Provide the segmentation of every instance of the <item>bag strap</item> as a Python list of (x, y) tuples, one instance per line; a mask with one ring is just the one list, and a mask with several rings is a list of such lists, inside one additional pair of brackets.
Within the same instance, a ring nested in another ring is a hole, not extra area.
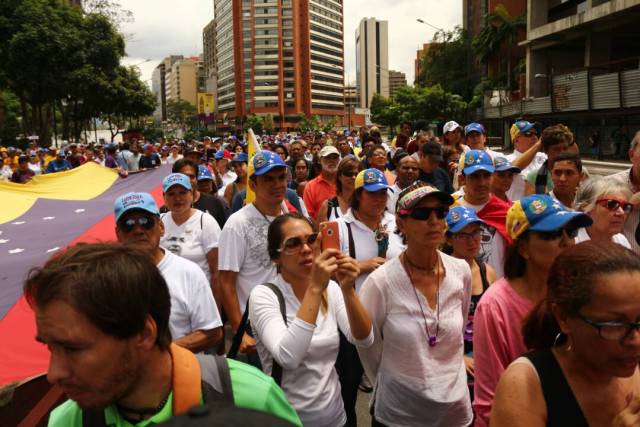
[(483, 292), (487, 290), (490, 285), (487, 275), (487, 270), (485, 262), (484, 262), (480, 260), (476, 259), (476, 263), (478, 264), (480, 274), (483, 287)]
[(546, 190), (547, 183), (548, 177), (548, 172), (547, 163), (545, 162), (540, 168), (536, 177), (535, 184), (535, 194), (545, 194)]
[(354, 242), (352, 229), (350, 223), (346, 223), (348, 234), (349, 254), (350, 258), (356, 259), (355, 244)]
[(244, 313), (239, 326), (233, 337), (231, 346), (227, 354), (227, 357), (233, 359), (237, 359), (239, 348), (242, 341), (242, 338), (247, 328), (249, 309), (249, 300), (247, 300)]
[(202, 380), (204, 384), (208, 385), (212, 388), (212, 392), (206, 393), (203, 385), (203, 399), (205, 403), (216, 402), (232, 406), (235, 404), (229, 366), (226, 358), (218, 355), (211, 355), (197, 354), (196, 357), (200, 365), (202, 374)]

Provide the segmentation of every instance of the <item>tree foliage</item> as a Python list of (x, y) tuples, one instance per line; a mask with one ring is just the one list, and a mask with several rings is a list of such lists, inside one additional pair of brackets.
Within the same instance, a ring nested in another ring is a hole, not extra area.
[(167, 102), (167, 116), (170, 121), (186, 130), (190, 126), (194, 123), (197, 113), (197, 108), (186, 100), (171, 100)]
[(247, 129), (251, 128), (255, 134), (262, 134), (264, 129), (264, 117), (256, 115), (248, 116), (244, 124), (244, 128)]

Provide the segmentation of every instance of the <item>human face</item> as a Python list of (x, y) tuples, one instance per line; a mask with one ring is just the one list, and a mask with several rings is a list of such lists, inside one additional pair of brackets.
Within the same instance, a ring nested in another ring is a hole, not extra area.
[(59, 385), (68, 398), (72, 399), (83, 409), (97, 409), (102, 408), (127, 396), (139, 381), (143, 370), (137, 336), (127, 339), (117, 339), (106, 334), (92, 324), (88, 318), (67, 303), (57, 300), (35, 309), (37, 332), (37, 340), (48, 346), (50, 355), (47, 379), (50, 383)]
[[(439, 247), (444, 240), (445, 228), (445, 218), (439, 219), (434, 211), (426, 221), (414, 219), (410, 216), (396, 216), (396, 222), (400, 230), (406, 238), (408, 247), (417, 247), (434, 248)], [(447, 208), (436, 198), (432, 196), (426, 196), (418, 203), (414, 209), (419, 208), (437, 208), (442, 207)]]
[(172, 185), (164, 195), (165, 204), (170, 211), (177, 214), (185, 213), (191, 209), (193, 202), (193, 192), (179, 185)]
[[(139, 247), (145, 251), (155, 251), (159, 246), (160, 240), (164, 233), (164, 224), (157, 216), (141, 210), (133, 210), (124, 214), (120, 219), (116, 225), (116, 234), (118, 242)], [(149, 223), (154, 225), (150, 228), (145, 228), (137, 222), (142, 218), (146, 219)], [(122, 225), (129, 220), (134, 220), (134, 227), (129, 231)]]
[(311, 147), (311, 152), (314, 156), (315, 155), (320, 151), (322, 146), (319, 144), (313, 144)]
[(486, 136), (479, 132), (470, 132), (466, 137), (466, 142), (470, 149), (479, 150), (483, 150), (485, 147)]
[(597, 199), (613, 199), (621, 202), (619, 207), (614, 210), (609, 210), (607, 207), (600, 203), (596, 203), (595, 207), (587, 213), (593, 219), (593, 225), (589, 228), (599, 234), (612, 237), (616, 234), (621, 232), (628, 215), (623, 209), (622, 203), (626, 203), (629, 201), (623, 193), (610, 193), (601, 196)]
[(375, 192), (362, 191), (361, 197), (357, 211), (369, 217), (382, 217), (383, 214), (386, 207), (387, 197), (387, 189), (383, 189)]
[(438, 162), (432, 160), (430, 156), (426, 155), (421, 151), (419, 151), (418, 154), (420, 161), (419, 163), (420, 169), (426, 173), (432, 173), (439, 166)]
[(514, 143), (515, 148), (520, 152), (523, 153), (532, 147), (538, 140), (537, 133), (534, 128), (524, 133), (520, 133), (518, 134)]
[(350, 154), (350, 148), (349, 144), (346, 140), (342, 140), (337, 143), (337, 147), (340, 153), (343, 157), (349, 154)]
[(308, 176), (308, 167), (306, 161), (303, 159), (301, 159), (295, 162), (295, 175), (296, 181), (301, 182), (306, 180)]
[(315, 234), (309, 224), (304, 220), (293, 219), (286, 222), (282, 226), (282, 241), (279, 248), (283, 249), (287, 241), (291, 239), (300, 239), (303, 244), (297, 248), (286, 253), (281, 252), (276, 262), (279, 266), (282, 273), (297, 277), (309, 277), (313, 266), (313, 244), (307, 243), (310, 236)]
[(355, 180), (359, 170), (355, 166), (345, 170), (341, 173), (339, 175), (338, 179), (340, 179), (343, 193), (349, 193), (353, 191), (355, 186)]
[(373, 141), (367, 141), (363, 146), (363, 150), (365, 153), (372, 149), (375, 144)]
[(504, 171), (500, 172), (496, 171), (491, 177), (491, 192), (498, 194), (505, 194), (511, 187), (515, 175), (513, 171)]
[(192, 167), (188, 165), (186, 165), (177, 172), (184, 174), (189, 178), (192, 188), (197, 188), (197, 171)]
[(212, 194), (213, 190), (213, 181), (209, 179), (205, 179), (205, 180), (198, 181), (197, 186), (199, 192), (208, 194)]
[(286, 154), (283, 148), (279, 147), (278, 146), (275, 150), (275, 151), (281, 158), (284, 162), (286, 159)]
[[(585, 364), (595, 371), (604, 373), (614, 377), (630, 377), (637, 371), (640, 358), (640, 331), (632, 330), (627, 336), (620, 340), (609, 340), (601, 338), (597, 329), (578, 317), (569, 317), (561, 324), (571, 338), (573, 350)], [(597, 280), (589, 303), (580, 309), (580, 313), (584, 318), (597, 322), (636, 322), (640, 320), (640, 300), (636, 297), (640, 291), (640, 273), (635, 271), (600, 275)]]
[(559, 154), (563, 152), (567, 151), (568, 146), (569, 145), (565, 142), (557, 144), (556, 144), (549, 147), (545, 150), (546, 155), (547, 153), (548, 159), (548, 164), (553, 164), (553, 162), (557, 156)]
[(220, 172), (220, 173), (225, 174), (228, 169), (227, 165), (228, 167), (229, 160), (225, 159), (218, 159), (220, 160), (216, 160), (216, 166)]
[(268, 173), (260, 176), (256, 176), (250, 182), (256, 194), (256, 198), (269, 206), (279, 205), (284, 199), (286, 193), (287, 183), (287, 175), (286, 168), (282, 167), (271, 169)]
[(337, 154), (330, 154), (330, 155), (322, 157), (320, 160), (321, 165), (324, 172), (332, 173), (336, 173), (340, 159), (340, 156)]
[(400, 132), (407, 136), (410, 136), (411, 134), (411, 126), (410, 126), (407, 124), (403, 124), (400, 128)]
[(387, 162), (386, 153), (384, 149), (380, 148), (376, 148), (372, 153), (369, 159), (370, 166), (380, 170), (384, 170)]
[(296, 159), (301, 158), (303, 155), (303, 149), (301, 144), (299, 143), (295, 143), (290, 145), (290, 154), (291, 158)]
[(565, 160), (560, 161), (555, 161), (552, 170), (552, 179), (554, 186), (554, 194), (559, 195), (574, 195), (581, 180), (582, 176), (578, 170), (574, 162)]
[(234, 162), (232, 165), (233, 169), (237, 176), (241, 178), (245, 178), (246, 177), (247, 169), (247, 163), (243, 162)]
[(465, 193), (465, 199), (472, 204), (480, 204), (485, 203), (490, 199), (491, 185), (491, 173), (483, 170), (478, 170), (472, 174), (464, 177)]
[(242, 146), (240, 145), (236, 145), (235, 150), (234, 148), (235, 153), (242, 153), (244, 151)]
[(448, 243), (453, 247), (453, 256), (463, 259), (471, 259), (477, 257), (479, 253), (481, 245), (480, 245), (482, 234), (482, 226), (478, 223), (472, 223), (464, 227), (456, 233), (452, 233), (448, 239)]
[(398, 176), (398, 183), (403, 189), (410, 185), (418, 179), (419, 173), (419, 169), (418, 162), (411, 156), (403, 157), (399, 163), (397, 172)]
[(540, 274), (546, 275), (558, 255), (565, 249), (575, 244), (574, 238), (569, 237), (565, 231), (557, 238), (550, 240), (543, 235), (543, 233), (530, 232), (528, 238), (521, 242), (520, 247), (520, 252), (527, 263), (527, 269)]
[(460, 128), (456, 128), (455, 130), (448, 132), (444, 134), (444, 138), (447, 145), (454, 146), (458, 145), (461, 141), (463, 136), (463, 132)]

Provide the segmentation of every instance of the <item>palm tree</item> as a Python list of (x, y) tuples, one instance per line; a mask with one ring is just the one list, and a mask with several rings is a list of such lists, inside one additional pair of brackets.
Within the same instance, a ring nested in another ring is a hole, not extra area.
[(492, 13), (485, 16), (485, 26), (473, 39), (472, 46), (479, 61), (486, 64), (497, 55), (500, 53), (502, 46), (506, 45), (508, 51), (507, 58), (507, 85), (511, 89), (512, 81), (512, 49), (517, 40), (519, 31), (526, 29), (526, 14), (515, 17), (511, 16), (503, 4), (498, 4)]

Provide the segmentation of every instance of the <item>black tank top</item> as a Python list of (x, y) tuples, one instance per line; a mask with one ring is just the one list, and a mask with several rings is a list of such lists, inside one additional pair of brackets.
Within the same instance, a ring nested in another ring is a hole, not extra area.
[(464, 354), (470, 354), (473, 350), (473, 323), (475, 310), (483, 294), (488, 288), (490, 284), (488, 280), (487, 273), (486, 264), (477, 257), (476, 262), (479, 268), (483, 288), (481, 294), (477, 295), (472, 295), (469, 310), (467, 322), (464, 333)]
[(579, 427), (588, 427), (589, 425), (565, 377), (563, 372), (554, 355), (550, 349), (541, 349), (527, 353), (523, 356), (530, 360), (537, 372), (539, 377), (547, 409), (547, 427), (562, 427), (566, 426)]

